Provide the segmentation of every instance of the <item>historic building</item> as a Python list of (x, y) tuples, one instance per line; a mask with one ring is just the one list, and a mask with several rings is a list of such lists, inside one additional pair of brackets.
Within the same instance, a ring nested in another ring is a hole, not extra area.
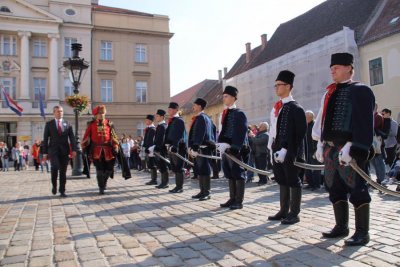
[(379, 109), (388, 108), (392, 110), (392, 117), (400, 123), (400, 92), (399, 88), (400, 82), (400, 1), (394, 0), (383, 0), (377, 13), (371, 19), (359, 43), (359, 47), (361, 62), (361, 80), (373, 89)]
[(169, 47), (169, 39), (173, 36), (169, 31), (169, 18), (166, 16), (149, 14), (135, 11), (98, 5), (93, 5), (92, 63), (93, 77), (92, 92), (93, 106), (101, 103), (107, 106), (108, 117), (114, 121), (118, 133), (123, 133), (135, 135), (143, 135), (144, 121), (146, 114), (154, 114), (157, 108), (168, 105), (170, 96)]
[[(246, 53), (242, 54), (224, 78), (224, 86), (233, 85), (239, 89), (239, 96), (238, 105), (246, 114), (250, 124), (256, 124), (262, 121), (268, 121), (270, 112), (277, 99), (275, 94), (274, 83), (278, 73), (282, 70), (286, 69), (290, 70), (296, 74), (293, 92), (294, 97), (304, 108), (317, 112), (320, 105), (320, 100), (327, 85), (331, 83), (329, 67), (331, 54), (338, 52), (349, 52), (355, 55), (355, 79), (360, 79), (360, 58), (357, 43), (360, 39), (364, 29), (369, 20), (378, 10), (380, 1), (376, 0), (365, 1), (361, 0), (330, 0), (324, 2), (305, 13), (291, 20), (280, 25), (269, 40), (262, 34), (261, 39), (261, 45), (251, 50), (251, 44), (246, 44)], [(357, 17), (353, 14), (357, 10)]]
[[(169, 20), (166, 16), (150, 14), (98, 5), (98, 0), (1, 0), (0, 5), (0, 83), (15, 102), (23, 108), (23, 114), (19, 117), (6, 106), (4, 95), (0, 92), (0, 141), (7, 141), (9, 146), (17, 140), (31, 140), (42, 137), (44, 119), (40, 116), (39, 97), (42, 97), (47, 117), (52, 118), (52, 107), (60, 104), (64, 106), (66, 119), (73, 121), (72, 109), (66, 106), (64, 102), (65, 97), (73, 93), (73, 88), (66, 71), (62, 66), (63, 61), (71, 56), (71, 44), (77, 42), (83, 44), (80, 56), (89, 62), (90, 66), (79, 87), (80, 93), (89, 96), (93, 101), (92, 106), (102, 103), (107, 105), (109, 117), (114, 121), (119, 133), (141, 134), (143, 126), (142, 121), (147, 113), (153, 113), (156, 107), (169, 101), (170, 96), (169, 67), (169, 39), (173, 36), (169, 31)], [(79, 122), (81, 135), (87, 120), (91, 118), (90, 112), (81, 115)]]

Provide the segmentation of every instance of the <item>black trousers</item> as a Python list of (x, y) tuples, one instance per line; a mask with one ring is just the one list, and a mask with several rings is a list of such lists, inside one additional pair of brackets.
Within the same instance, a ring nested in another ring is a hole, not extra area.
[(396, 151), (397, 147), (396, 145), (393, 147), (385, 148), (386, 154), (385, 164), (389, 166), (393, 166), (392, 165), (396, 157)]
[[(159, 171), (161, 172), (159, 173), (164, 173), (168, 171), (168, 167), (166, 162), (165, 161), (161, 159), (156, 156), (155, 158), (155, 162)], [(161, 151), (163, 152), (159, 152), (161, 153), (159, 154), (165, 158), (167, 157), (167, 153), (165, 151)]]
[[(210, 166), (211, 160), (203, 157), (196, 157), (194, 163), (194, 170), (196, 175), (205, 176), (210, 176), (211, 174), (211, 164)], [(211, 155), (211, 150), (206, 148), (200, 150), (200, 153), (206, 155)]]
[[(255, 161), (255, 165), (257, 169), (264, 170), (266, 170), (267, 164), (267, 154), (261, 154), (254, 157)], [(261, 183), (262, 182), (266, 182), (267, 180), (267, 179), (266, 175), (264, 175), (258, 174)]]
[(68, 165), (69, 159), (69, 155), (62, 155), (57, 154), (53, 155), (50, 155), (51, 169), (51, 176), (52, 184), (54, 188), (57, 188), (57, 181), (58, 175), (60, 181), (59, 188), (59, 192), (61, 193), (65, 193), (66, 179), (66, 173)]

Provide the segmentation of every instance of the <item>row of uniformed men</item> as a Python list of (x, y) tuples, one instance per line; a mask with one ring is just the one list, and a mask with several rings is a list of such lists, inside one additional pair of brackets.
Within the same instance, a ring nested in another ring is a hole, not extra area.
[[(360, 83), (351, 80), (354, 74), (352, 54), (346, 53), (336, 53), (331, 56), (330, 70), (333, 83), (327, 87), (321, 102), (321, 107), (313, 128), (313, 138), (319, 142), (316, 156), (318, 160), (325, 163), (325, 181), (334, 210), (336, 225), (332, 230), (322, 234), (327, 238), (343, 237), (349, 235), (349, 201), (354, 205), (356, 230), (353, 236), (345, 241), (345, 245), (366, 245), (369, 241), (369, 204), (371, 200), (366, 183), (348, 164), (353, 160), (366, 172), (373, 136), (373, 117), (375, 98), (370, 88)], [(166, 111), (157, 109), (156, 115), (147, 115), (144, 143), (145, 150), (149, 157), (149, 166), (152, 170), (150, 184), (156, 184), (157, 167), (161, 174), (161, 182), (156, 188), (168, 188), (168, 175), (167, 162), (161, 159), (168, 157), (176, 179), (176, 187), (169, 192), (178, 193), (183, 191), (184, 175), (184, 162), (178, 155), (184, 157), (188, 151), (195, 159), (195, 167), (199, 176), (200, 192), (192, 198), (203, 200), (210, 199), (210, 176), (211, 168), (209, 159), (197, 155), (211, 155), (213, 149), (217, 148), (221, 152), (223, 172), (229, 183), (229, 200), (219, 206), (234, 209), (242, 209), (246, 177), (243, 168), (229, 159), (225, 154), (229, 154), (243, 161), (248, 152), (247, 127), (247, 119), (244, 113), (235, 106), (239, 91), (235, 87), (226, 86), (223, 93), (223, 103), (225, 107), (222, 114), (222, 128), (217, 138), (211, 121), (203, 111), (208, 103), (199, 97), (193, 104), (194, 116), (187, 139), (184, 122), (178, 113), (178, 103), (171, 102), (168, 108), (168, 123), (165, 119)], [(267, 219), (272, 220), (280, 220), (282, 224), (293, 224), (300, 221), (299, 216), (302, 191), (301, 187), (300, 170), (293, 163), (304, 159), (304, 140), (307, 126), (304, 110), (293, 98), (292, 93), (295, 75), (287, 69), (280, 72), (275, 82), (276, 95), (281, 99), (274, 105), (270, 115), (271, 128), (268, 146), (273, 154), (273, 172), (280, 189), (280, 211)], [(95, 160), (103, 160), (112, 155), (103, 151), (106, 147), (100, 144)], [(104, 123), (104, 117), (100, 116), (93, 124), (97, 131), (103, 130), (99, 119)], [(96, 167), (101, 176), (103, 165), (95, 162)], [(112, 134), (102, 134), (102, 140), (110, 139)], [(110, 146), (115, 148), (116, 144), (112, 141)], [(158, 123), (156, 128), (153, 123), (154, 119)], [(103, 181), (99, 186), (105, 186)]]

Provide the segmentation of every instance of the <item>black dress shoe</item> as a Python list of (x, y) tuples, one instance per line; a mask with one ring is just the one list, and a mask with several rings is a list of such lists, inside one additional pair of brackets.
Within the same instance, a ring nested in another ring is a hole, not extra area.
[(169, 187), (168, 183), (167, 185), (159, 184), (161, 185), (156, 186), (156, 188), (160, 189), (164, 189)]
[(100, 195), (104, 195), (104, 189), (99, 189), (99, 193)]
[(287, 214), (283, 214), (285, 213), (279, 211), (278, 213), (272, 216), (270, 216), (269, 215), (268, 220), (273, 221), (279, 221), (286, 218)]
[(183, 189), (175, 188), (174, 189), (169, 191), (171, 193), (182, 193), (183, 191)]
[(52, 194), (55, 195), (56, 195), (57, 191), (56, 188), (52, 188)]
[(201, 192), (197, 194), (192, 196), (193, 199), (199, 199), (203, 196), (202, 192)]
[(150, 181), (146, 183), (144, 184), (146, 185), (157, 185), (157, 182), (155, 181)]
[(238, 209), (242, 209), (243, 207), (242, 203), (236, 203), (232, 204), (229, 208), (232, 210)]
[(203, 201), (208, 200), (211, 198), (210, 195), (203, 195), (205, 196), (201, 196), (199, 199), (199, 201)]
[(296, 215), (297, 216), (292, 215), (288, 215), (287, 217), (281, 220), (281, 224), (289, 225), (294, 224), (300, 222), (300, 220), (298, 216)]
[(61, 197), (65, 198), (66, 197), (68, 196), (64, 193), (61, 193), (60, 196)]
[(226, 208), (230, 207), (233, 203), (234, 201), (230, 199), (228, 201), (222, 204), (220, 204), (220, 207), (225, 208)]

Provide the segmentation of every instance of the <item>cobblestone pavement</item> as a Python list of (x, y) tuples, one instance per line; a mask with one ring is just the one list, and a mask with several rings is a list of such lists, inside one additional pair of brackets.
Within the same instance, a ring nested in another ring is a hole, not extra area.
[[(257, 187), (254, 183), (246, 188), (244, 209), (233, 211), (219, 208), (219, 204), (228, 198), (226, 179), (212, 180), (212, 200), (202, 202), (190, 199), (192, 195), (198, 192), (197, 180), (186, 180), (184, 194), (169, 194), (167, 189), (161, 190), (143, 184), (149, 180), (149, 174), (135, 171), (132, 179), (124, 181), (118, 173), (115, 179), (110, 181), (106, 195), (99, 196), (95, 179), (67, 178), (67, 199), (50, 195), (51, 186), (49, 174), (32, 171), (14, 172), (0, 172), (0, 266), (92, 266), (96, 267), (107, 266), (297, 266), (400, 266), (400, 236), (399, 199), (381, 195), (374, 191), (371, 209), (371, 242), (365, 247), (343, 247), (343, 239), (321, 239), (321, 232), (330, 229), (334, 223), (332, 208), (323, 189), (317, 192), (304, 191), (300, 223), (286, 227), (277, 222), (268, 222), (267, 217), (277, 212), (279, 204), (278, 186), (274, 185)], [(354, 214), (351, 208), (350, 224), (353, 233)]]

